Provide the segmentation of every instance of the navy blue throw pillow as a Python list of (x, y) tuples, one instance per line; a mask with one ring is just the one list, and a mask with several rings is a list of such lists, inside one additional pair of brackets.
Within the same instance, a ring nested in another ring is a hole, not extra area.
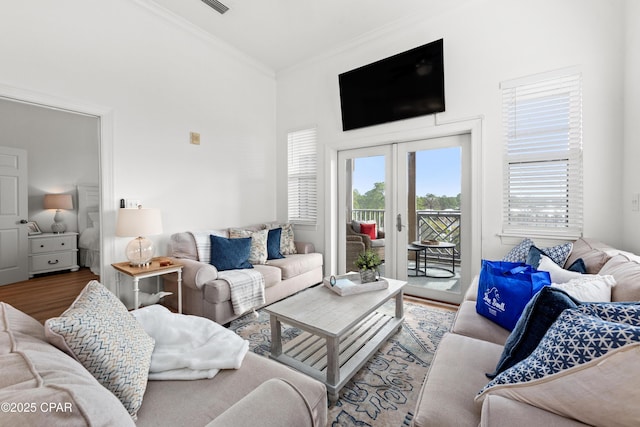
[(583, 259), (579, 258), (571, 264), (568, 268), (565, 268), (569, 271), (578, 272), (582, 274), (586, 274), (587, 272), (586, 266)]
[(506, 342), (501, 357), (493, 374), (486, 374), (488, 378), (493, 378), (502, 372), (528, 357), (536, 348), (548, 329), (555, 321), (564, 309), (575, 308), (581, 303), (562, 290), (551, 286), (545, 286), (529, 301)]
[(534, 268), (537, 269), (540, 263), (541, 259), (541, 255), (546, 255), (543, 251), (536, 247), (537, 246), (532, 245), (529, 250), (526, 260), (526, 264), (530, 265)]
[(277, 228), (268, 230), (267, 245), (267, 260), (285, 258), (282, 254), (280, 250), (281, 238), (282, 228)]
[(220, 271), (238, 269), (244, 269), (253, 268), (253, 265), (248, 262), (251, 246), (251, 237), (230, 239), (213, 235), (210, 235), (211, 247), (211, 255), (210, 264), (214, 265)]

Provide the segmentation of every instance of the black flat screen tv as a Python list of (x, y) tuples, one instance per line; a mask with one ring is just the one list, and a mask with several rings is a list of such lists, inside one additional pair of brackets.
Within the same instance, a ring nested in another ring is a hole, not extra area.
[(344, 73), (339, 75), (340, 96), (343, 131), (445, 111), (443, 48), (443, 39), (435, 41)]

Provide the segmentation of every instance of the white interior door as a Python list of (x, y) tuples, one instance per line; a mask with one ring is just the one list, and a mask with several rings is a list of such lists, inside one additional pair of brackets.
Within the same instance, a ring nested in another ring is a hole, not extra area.
[(28, 279), (28, 261), (27, 214), (28, 204), (27, 199), (28, 195), (27, 174), (27, 154), (25, 150), (8, 147), (0, 147), (0, 286)]

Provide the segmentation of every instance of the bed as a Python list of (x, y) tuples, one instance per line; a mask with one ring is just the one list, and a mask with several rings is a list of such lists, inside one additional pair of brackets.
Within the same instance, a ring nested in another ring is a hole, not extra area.
[(101, 241), (100, 236), (100, 214), (99, 205), (100, 197), (98, 185), (77, 185), (78, 198), (78, 222), (79, 240), (78, 244), (79, 250), (79, 262), (82, 267), (89, 267), (94, 274), (99, 275), (101, 267), (100, 256)]

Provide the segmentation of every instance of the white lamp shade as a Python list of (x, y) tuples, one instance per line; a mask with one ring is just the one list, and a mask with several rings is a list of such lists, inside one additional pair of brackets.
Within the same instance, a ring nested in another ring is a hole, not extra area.
[(116, 226), (116, 235), (122, 237), (135, 237), (162, 234), (162, 225), (160, 211), (157, 209), (135, 208), (120, 208)]
[(46, 194), (44, 197), (44, 209), (55, 209), (72, 210), (73, 208), (72, 196), (68, 194)]

